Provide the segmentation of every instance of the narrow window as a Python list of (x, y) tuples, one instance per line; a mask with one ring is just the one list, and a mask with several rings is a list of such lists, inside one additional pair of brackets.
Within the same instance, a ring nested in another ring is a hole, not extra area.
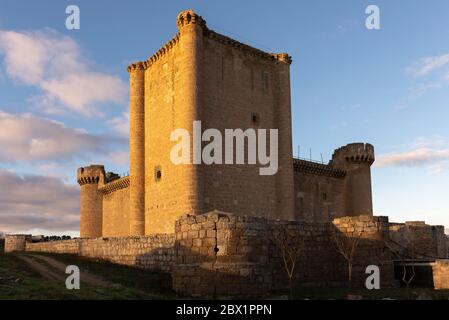
[(161, 180), (162, 176), (162, 174), (160, 166), (156, 166), (154, 172), (154, 178), (156, 182), (159, 182)]
[(251, 115), (251, 123), (254, 127), (258, 127), (260, 123), (260, 115), (258, 113), (252, 112)]

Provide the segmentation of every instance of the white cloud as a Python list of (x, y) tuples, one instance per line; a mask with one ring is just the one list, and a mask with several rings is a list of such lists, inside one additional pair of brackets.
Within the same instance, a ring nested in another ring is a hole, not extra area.
[(119, 77), (95, 71), (91, 64), (85, 59), (79, 46), (72, 38), (60, 35), (49, 29), (31, 32), (0, 31), (0, 54), (4, 55), (4, 63), (7, 75), (13, 80), (23, 84), (35, 86), (41, 89), (43, 93), (38, 99), (44, 110), (50, 113), (55, 113), (61, 108), (87, 116), (97, 116), (103, 114), (95, 104), (100, 103), (110, 103), (122, 105), (126, 105), (127, 84)]
[(0, 186), (3, 186), (0, 195), (0, 230), (7, 232), (16, 232), (19, 230), (28, 230), (32, 228), (38, 228), (53, 231), (61, 231), (72, 230), (76, 232), (79, 228), (79, 186), (66, 184), (61, 180), (56, 178), (39, 175), (28, 175), (20, 176), (16, 172), (0, 169)]
[(12, 114), (0, 111), (0, 150), (0, 162), (12, 163), (23, 161), (29, 162), (36, 161), (57, 161), (68, 160), (78, 156), (84, 157), (89, 154), (105, 154), (110, 152), (112, 147), (116, 145), (123, 145), (126, 143), (125, 139), (109, 136), (93, 135), (81, 129), (75, 129), (67, 127), (62, 123), (28, 114)]
[(129, 137), (129, 112), (125, 112), (118, 116), (113, 118), (107, 121), (108, 124), (111, 128), (113, 130), (122, 136), (127, 137)]
[(449, 160), (449, 149), (439, 150), (435, 150), (427, 148), (421, 148), (402, 152), (383, 154), (377, 157), (376, 164), (377, 167), (395, 166), (420, 166), (430, 164), (444, 160)]
[(426, 167), (429, 171), (430, 174), (434, 175), (442, 173), (449, 164), (449, 144), (442, 137), (424, 138), (419, 138), (408, 146), (408, 150), (392, 152), (378, 155), (375, 162), (375, 167)]
[(416, 76), (423, 76), (428, 74), (449, 64), (449, 54), (443, 54), (443, 55), (431, 57), (427, 57), (420, 59), (417, 63), (416, 61), (415, 65), (407, 69), (410, 73)]

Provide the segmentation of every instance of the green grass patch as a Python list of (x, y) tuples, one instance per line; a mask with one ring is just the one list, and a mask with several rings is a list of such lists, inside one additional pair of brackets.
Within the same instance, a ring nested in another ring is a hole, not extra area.
[[(173, 298), (174, 294), (168, 290), (161, 290), (157, 287), (151, 287), (147, 286), (149, 283), (156, 284), (156, 275), (152, 274), (149, 281), (146, 277), (146, 272), (132, 268), (120, 266), (100, 261), (96, 261), (69, 255), (56, 255), (46, 254), (64, 263), (77, 265), (81, 269), (85, 268), (85, 270), (103, 278), (107, 281), (119, 284), (121, 287), (111, 287), (93, 286), (85, 284), (81, 278), (81, 288), (78, 290), (69, 290), (65, 287), (65, 283), (54, 283), (43, 278), (29, 267), (27, 263), (21, 260), (14, 254), (0, 254), (0, 299), (19, 299), (23, 300), (34, 299), (41, 299), (45, 300), (52, 299), (164, 299)], [(36, 260), (41, 263), (46, 264), (42, 260)]]

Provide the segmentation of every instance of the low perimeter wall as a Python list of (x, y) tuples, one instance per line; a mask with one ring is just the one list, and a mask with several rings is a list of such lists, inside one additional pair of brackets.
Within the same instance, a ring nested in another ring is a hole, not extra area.
[(16, 251), (25, 251), (26, 249), (26, 245), (30, 240), (31, 242), (32, 236), (30, 235), (19, 234), (16, 234), (12, 235), (6, 235), (4, 241), (4, 250), (6, 253)]
[(26, 242), (26, 251), (41, 252), (64, 253), (102, 259), (110, 261), (115, 263), (139, 267), (155, 271), (171, 272), (174, 259), (174, 247), (175, 239), (174, 234), (158, 235), (132, 237), (108, 238), (84, 239), (77, 239), (34, 243)]
[[(332, 223), (317, 223), (271, 220), (260, 218), (221, 213), (210, 213), (205, 215), (185, 216), (176, 222), (175, 228), (176, 240), (176, 263), (172, 273), (174, 290), (184, 295), (195, 296), (237, 296), (250, 297), (265, 294), (274, 290), (289, 287), (289, 282), (284, 257), (290, 266), (295, 261), (295, 267), (290, 269), (293, 273), (292, 281), (294, 285), (313, 286), (346, 286), (348, 279), (348, 265), (337, 251), (335, 237), (342, 237), (360, 235), (361, 239), (354, 260), (353, 285), (359, 287), (365, 285), (366, 267), (372, 264), (378, 265), (381, 270), (381, 285), (390, 287), (395, 284), (393, 263), (382, 237), (388, 236), (388, 218), (363, 216), (352, 218), (341, 218)], [(293, 259), (289, 259), (289, 254), (297, 256)]]
[(290, 283), (285, 263), (292, 265), (288, 257), (293, 252), (295, 265), (291, 281), (293, 285), (314, 286), (346, 286), (348, 279), (348, 264), (338, 252), (337, 239), (349, 239), (360, 236), (354, 260), (352, 285), (359, 287), (364, 286), (366, 277), (366, 267), (373, 264), (380, 267), (382, 287), (394, 286), (394, 269), (390, 251), (385, 245), (389, 232), (388, 218), (363, 216), (338, 218), (332, 223), (319, 223), (271, 220), (219, 212), (212, 212), (200, 215), (185, 215), (175, 222), (175, 234), (113, 238), (79, 239), (34, 243), (27, 242), (29, 238), (16, 238), (14, 246), (10, 245), (9, 249), (43, 252), (67, 253), (108, 260), (116, 263), (135, 266), (156, 271), (170, 272), (173, 280), (173, 290), (184, 296), (206, 297), (221, 296), (246, 297), (258, 297), (266, 295), (274, 290), (288, 287)]
[(433, 276), (434, 288), (437, 289), (449, 289), (449, 260), (437, 260), (432, 264)]

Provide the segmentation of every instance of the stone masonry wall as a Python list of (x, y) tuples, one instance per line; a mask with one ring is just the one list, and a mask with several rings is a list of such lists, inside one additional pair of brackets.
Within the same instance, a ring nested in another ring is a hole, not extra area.
[[(344, 212), (344, 177), (339, 177), (331, 172), (319, 173), (315, 172), (313, 173), (306, 171), (303, 167), (298, 164), (299, 170), (295, 171), (294, 175), (295, 189), (295, 215), (296, 220), (303, 220), (311, 222), (327, 222), (336, 217), (342, 216)], [(325, 167), (325, 165), (311, 163), (310, 167)], [(307, 161), (299, 160), (294, 160), (298, 163), (304, 163)]]
[(155, 271), (170, 272), (174, 261), (174, 234), (168, 234), (166, 235), (158, 235), (112, 238), (78, 239), (33, 243), (26, 243), (26, 251), (76, 254), (82, 256), (107, 260), (115, 263), (140, 267), (146, 269)]
[(5, 249), (4, 247), (5, 252), (22, 251), (26, 250), (25, 249), (25, 245), (26, 241), (31, 241), (31, 235), (28, 235), (18, 234), (16, 235), (6, 235), (5, 238)]
[[(274, 289), (286, 288), (289, 284), (282, 254), (284, 248), (290, 249), (301, 246), (293, 279), (295, 285), (309, 285), (318, 286), (347, 285), (347, 265), (335, 249), (334, 233), (352, 233), (350, 223), (355, 222), (356, 228), (367, 228), (360, 245), (360, 252), (356, 257), (353, 275), (353, 286), (363, 286), (366, 278), (365, 267), (371, 264), (377, 264), (381, 269), (381, 286), (393, 286), (393, 266), (384, 244), (383, 237), (388, 235), (388, 218), (361, 216), (360, 221), (355, 217), (349, 219), (343, 218), (336, 221), (337, 227), (330, 223), (316, 223), (281, 221), (216, 212), (202, 215), (184, 216), (176, 222), (176, 267), (172, 273), (174, 290), (183, 295), (200, 296), (229, 296), (250, 297), (263, 295)], [(276, 240), (276, 235), (286, 233), (286, 246)]]
[(103, 210), (102, 237), (122, 237), (131, 235), (130, 232), (130, 214), (129, 216), (130, 208), (130, 187), (118, 189), (113, 192), (103, 194)]
[(390, 237), (392, 244), (397, 250), (398, 254), (406, 258), (416, 258), (420, 257), (429, 258), (433, 258), (437, 257), (442, 258), (447, 258), (447, 238), (444, 232), (444, 227), (427, 225), (424, 221), (412, 221), (404, 223), (393, 223), (389, 225)]
[[(389, 234), (389, 226), (388, 217), (382, 216), (374, 216), (362, 215), (360, 216), (342, 217), (333, 220), (333, 224), (336, 228), (336, 232), (332, 235), (333, 239), (344, 236), (354, 239), (359, 238), (355, 254), (352, 278), (352, 282), (354, 286), (364, 286), (367, 275), (365, 272), (367, 266), (372, 265), (377, 265), (380, 269), (380, 281), (381, 287), (389, 287), (397, 285), (394, 279), (394, 267), (391, 252), (388, 246)], [(348, 264), (346, 260), (340, 267), (340, 272), (346, 273), (344, 278), (348, 280)]]
[(432, 267), (433, 271), (433, 276), (434, 288), (437, 289), (449, 289), (449, 260), (437, 260), (433, 263)]

